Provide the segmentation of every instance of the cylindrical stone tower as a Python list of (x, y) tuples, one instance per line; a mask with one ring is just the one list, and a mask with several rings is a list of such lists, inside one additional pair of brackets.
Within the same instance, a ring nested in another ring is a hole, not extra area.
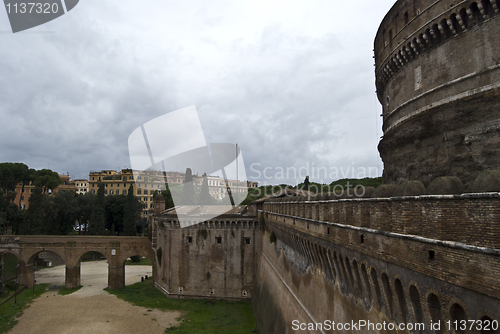
[(383, 127), (384, 135), (379, 145), (380, 154), (384, 163), (384, 183), (399, 183), (406, 180), (420, 180), (426, 185), (435, 178), (441, 176), (458, 176), (466, 186), (483, 170), (500, 168), (500, 0), (459, 1), (451, 0), (398, 0), (384, 18), (377, 33), (374, 46), (376, 71), (376, 83), (378, 99), (383, 106)]

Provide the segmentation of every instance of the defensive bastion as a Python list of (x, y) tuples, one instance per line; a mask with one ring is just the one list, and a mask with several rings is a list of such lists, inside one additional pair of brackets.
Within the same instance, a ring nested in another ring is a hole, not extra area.
[(406, 180), (420, 180), (426, 185), (435, 178), (441, 176), (457, 176), (467, 187), (480, 171), (487, 169), (498, 169), (500, 165), (500, 70), (500, 47), (499, 0), (468, 0), (464, 1), (448, 0), (401, 0), (396, 2), (384, 18), (376, 35), (374, 49), (375, 55), (377, 96), (383, 107), (383, 138), (378, 147), (384, 163), (384, 183), (399, 183)]

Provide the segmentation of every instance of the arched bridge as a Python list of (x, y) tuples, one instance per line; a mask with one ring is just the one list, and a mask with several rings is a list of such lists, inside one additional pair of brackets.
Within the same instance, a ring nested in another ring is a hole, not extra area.
[(125, 287), (125, 273), (124, 264), (129, 257), (137, 255), (153, 260), (153, 254), (150, 240), (146, 237), (72, 236), (4, 236), (0, 237), (0, 254), (14, 254), (19, 261), (19, 283), (31, 288), (34, 283), (34, 262), (39, 252), (52, 252), (58, 255), (64, 262), (66, 266), (65, 283), (66, 288), (77, 288), (80, 284), (80, 264), (84, 254), (91, 251), (98, 252), (105, 256), (108, 262), (108, 289), (119, 289)]

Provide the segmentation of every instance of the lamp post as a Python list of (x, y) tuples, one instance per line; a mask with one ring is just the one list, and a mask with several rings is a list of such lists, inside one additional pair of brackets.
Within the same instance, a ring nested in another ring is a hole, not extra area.
[(14, 296), (15, 296), (15, 304), (17, 304), (17, 298), (18, 282), (18, 277), (19, 269), (19, 265), (16, 265), (16, 280)]
[(35, 293), (35, 282), (36, 284), (35, 274), (37, 267), (36, 269), (36, 264), (34, 261), (33, 268), (33, 293)]

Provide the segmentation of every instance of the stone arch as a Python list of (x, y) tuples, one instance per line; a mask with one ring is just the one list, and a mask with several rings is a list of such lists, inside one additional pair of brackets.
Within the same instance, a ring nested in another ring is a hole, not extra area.
[(491, 0), (481, 0), (481, 4), (484, 9), (484, 13), (483, 15), (488, 18), (493, 16), (495, 12), (491, 2), (489, 1)]
[(340, 253), (338, 257), (338, 258), (341, 268), (342, 273), (344, 278), (344, 289), (346, 294), (349, 294), (351, 291), (351, 283), (347, 274), (346, 265), (345, 267), (344, 261)]
[(382, 274), (382, 280), (384, 288), (388, 311), (388, 316), (391, 321), (394, 317), (393, 296), (388, 276), (385, 272), (383, 273)]
[[(478, 332), (481, 333), (494, 333), (496, 334), (500, 333), (500, 331), (498, 328), (498, 322), (494, 323), (493, 322), (494, 320), (489, 315), (485, 314), (477, 317), (481, 322), (483, 328)], [(486, 329), (485, 325), (486, 326), (488, 327)]]
[[(436, 323), (440, 322), (441, 324), (443, 323), (442, 308), (442, 303), (437, 293), (431, 292), (432, 293), (428, 293), (427, 300), (427, 305), (430, 317), (430, 319), (432, 323)], [(444, 333), (444, 328), (442, 328), (438, 331), (435, 331), (435, 333)]]
[(378, 280), (378, 278), (376, 270), (373, 266), (370, 271), (371, 280), (372, 282), (377, 300), (379, 310), (382, 310), (383, 306), (383, 304), (380, 286)]
[(355, 281), (354, 278), (349, 258), (346, 255), (345, 259), (345, 263), (347, 274), (351, 283), (352, 291), (354, 297), (361, 297)]
[(408, 313), (406, 305), (406, 299), (405, 297), (403, 285), (400, 279), (396, 278), (394, 282), (394, 287), (399, 304), (399, 308), (401, 313), (401, 323), (407, 323), (408, 321)]
[[(0, 252), (1, 259), (0, 260), (0, 265), (4, 266), (5, 262), (6, 258), (8, 262), (12, 265), (19, 266), (20, 262), (20, 258), (18, 254), (9, 250), (4, 250)], [(8, 270), (2, 270), (2, 275), (0, 278), (1, 280), (6, 281), (16, 276), (16, 268), (12, 268), (9, 264), (9, 268), (6, 269)], [(5, 269), (5, 267), (1, 268)]]
[(457, 14), (454, 13), (450, 15), (448, 21), (447, 19), (448, 26), (453, 34), (456, 34), (462, 32), (463, 30), (459, 23), (457, 19)]
[(361, 274), (363, 278), (363, 282), (364, 284), (367, 297), (367, 302), (370, 307), (373, 302), (371, 290), (371, 284), (370, 286), (367, 270), (365, 263), (362, 263), (361, 266)]
[(438, 27), (440, 31), (443, 38), (444, 39), (445, 39), (449, 38), (452, 34), (452, 33), (446, 19), (442, 19), (439, 24)]
[(133, 256), (139, 256), (143, 257), (147, 259), (151, 262), (151, 265), (149, 265), (151, 268), (151, 273), (150, 275), (148, 270), (146, 274), (145, 272), (143, 278), (147, 275), (152, 278), (153, 274), (152, 270), (153, 266), (154, 256), (152, 252), (147, 252), (145, 253), (142, 249), (137, 251), (131, 250), (122, 256), (119, 263), (117, 263), (123, 267), (124, 283), (124, 285), (130, 284), (132, 283), (127, 283), (126, 278), (126, 268), (131, 266), (126, 266), (126, 261)]
[(465, 8), (462, 8), (459, 12), (457, 18), (457, 19), (461, 20), (462, 23), (461, 24), (464, 29), (468, 29), (470, 26), (469, 18), (468, 16)]
[(438, 24), (433, 24), (431, 28), (431, 35), (435, 38), (438, 43), (442, 41), (443, 37), (439, 28)]
[(334, 261), (332, 257), (331, 249), (327, 247), (325, 255), (327, 259), (330, 268), (331, 274), (331, 276), (334, 281), (337, 280), (337, 269), (335, 266)]
[(473, 2), (469, 5), (470, 17), (471, 15), (474, 21), (475, 19), (476, 23), (482, 22), (483, 18), (480, 12), (479, 7), (477, 2)]
[(64, 248), (60, 248), (62, 249), (44, 249), (42, 250), (38, 249), (31, 253), (30, 254), (28, 258), (26, 260), (26, 264), (33, 264), (33, 263), (35, 259), (40, 253), (45, 252), (49, 252), (55, 254), (60, 257), (66, 265), (68, 261), (64, 253)]
[(467, 331), (468, 330), (463, 330), (460, 326), (460, 322), (463, 321), (467, 321), (469, 317), (468, 317), (464, 307), (463, 307), (461, 302), (457, 301), (453, 302), (454, 301), (450, 302), (451, 305), (449, 309), (450, 321), (451, 319), (452, 325), (456, 320), (458, 324), (458, 325), (456, 329), (455, 330), (456, 333), (466, 333)]
[(424, 322), (423, 311), (421, 303), (420, 293), (416, 285), (412, 284), (411, 284), (409, 288), (409, 295), (413, 310), (415, 317), (415, 321), (419, 323), (423, 323)]
[(359, 270), (358, 262), (354, 258), (352, 265), (356, 282), (356, 284), (358, 291), (358, 297), (364, 299), (364, 292), (362, 284), (360, 275)]

